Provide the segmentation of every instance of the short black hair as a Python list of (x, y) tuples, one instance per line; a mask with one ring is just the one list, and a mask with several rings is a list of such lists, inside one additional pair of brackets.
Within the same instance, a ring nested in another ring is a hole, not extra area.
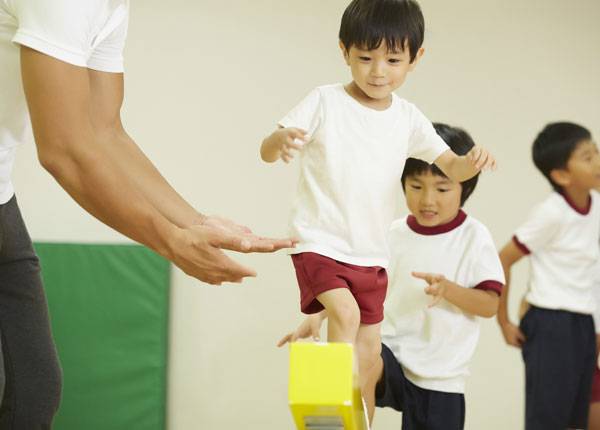
[(591, 140), (591, 134), (589, 130), (577, 124), (568, 122), (557, 122), (547, 124), (534, 140), (532, 148), (532, 156), (535, 165), (548, 180), (556, 191), (563, 191), (561, 187), (553, 181), (550, 175), (551, 171), (557, 169), (566, 169), (568, 160), (579, 143), (586, 140)]
[(414, 0), (353, 0), (346, 8), (342, 17), (339, 35), (340, 40), (348, 51), (353, 46), (359, 49), (372, 50), (377, 49), (384, 39), (389, 52), (403, 52), (406, 44), (409, 50), (411, 63), (415, 60), (418, 50), (422, 46), (424, 37), (424, 19), (419, 4)]
[[(451, 150), (458, 155), (466, 155), (475, 145), (472, 138), (466, 131), (460, 128), (454, 127), (441, 123), (432, 123), (437, 133), (448, 145)], [(409, 158), (406, 161), (403, 173), (401, 178), (403, 189), (406, 187), (406, 178), (429, 172), (436, 175), (447, 177), (435, 164), (429, 164), (421, 160)], [(479, 172), (476, 175), (469, 179), (460, 183), (462, 187), (460, 207), (462, 207), (475, 188), (479, 177)]]

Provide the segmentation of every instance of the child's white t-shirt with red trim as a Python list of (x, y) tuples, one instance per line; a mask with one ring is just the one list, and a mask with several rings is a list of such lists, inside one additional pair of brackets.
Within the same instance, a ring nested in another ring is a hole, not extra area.
[(529, 257), (531, 268), (526, 299), (532, 305), (547, 309), (564, 310), (584, 314), (593, 314), (595, 307), (593, 288), (598, 288), (600, 256), (600, 194), (591, 190), (588, 207), (580, 209), (566, 196), (555, 191), (534, 208), (526, 222), (516, 230), (513, 241)]
[(505, 281), (502, 266), (491, 235), (482, 223), (460, 211), (456, 218), (448, 224), (434, 227), (424, 227), (418, 224), (413, 215), (393, 222), (390, 239), (391, 251), (388, 292), (384, 304), (384, 319), (381, 332), (383, 341), (391, 350), (401, 365), (407, 379), (419, 387), (431, 390), (455, 393), (463, 393), (469, 362), (479, 339), (480, 327), (479, 317), (464, 311), (443, 298), (435, 307), (428, 308), (434, 297), (425, 294), (424, 289), (428, 285), (424, 280), (413, 277), (412, 272), (442, 274), (447, 279), (463, 287), (494, 291), (499, 295)]

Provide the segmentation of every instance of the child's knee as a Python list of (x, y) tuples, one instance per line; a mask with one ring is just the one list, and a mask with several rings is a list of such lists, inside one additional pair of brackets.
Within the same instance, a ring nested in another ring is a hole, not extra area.
[(333, 322), (343, 328), (350, 330), (357, 330), (360, 323), (360, 310), (356, 302), (353, 303), (348, 301), (346, 302), (339, 302), (327, 309), (330, 322)]

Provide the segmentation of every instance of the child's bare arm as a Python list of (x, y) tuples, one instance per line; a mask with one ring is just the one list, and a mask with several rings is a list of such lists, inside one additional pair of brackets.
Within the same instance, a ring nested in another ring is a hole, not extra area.
[(413, 272), (413, 276), (424, 280), (429, 284), (425, 289), (426, 294), (433, 296), (433, 300), (429, 307), (433, 307), (443, 298), (467, 312), (476, 315), (487, 318), (491, 317), (497, 313), (499, 298), (495, 292), (470, 288), (466, 288), (446, 279), (443, 275), (437, 274)]
[(260, 151), (262, 159), (266, 162), (271, 163), (277, 161), (280, 157), (284, 162), (289, 163), (294, 156), (294, 150), (299, 151), (303, 148), (301, 144), (295, 143), (295, 139), (299, 139), (305, 143), (307, 131), (293, 127), (288, 127), (286, 128), (280, 127), (263, 140)]
[(312, 314), (306, 317), (305, 319), (295, 331), (289, 333), (280, 340), (277, 347), (281, 347), (286, 343), (296, 342), (298, 339), (307, 338), (311, 335), (315, 341), (320, 341), (320, 329), (323, 320), (327, 318), (327, 311), (324, 310), (316, 314)]
[(486, 149), (476, 145), (464, 156), (459, 156), (449, 149), (439, 156), (434, 162), (449, 178), (455, 181), (460, 182), (467, 180), (474, 176), (481, 170), (495, 170), (497, 166), (497, 162), (493, 156)]
[(510, 270), (513, 264), (514, 264), (526, 255), (522, 250), (518, 248), (516, 244), (511, 239), (500, 252), (499, 256), (503, 267), (506, 281), (500, 299), (498, 310), (497, 319), (502, 331), (507, 344), (520, 348), (525, 339), (524, 335), (517, 326), (510, 321), (508, 314), (508, 298), (510, 282)]

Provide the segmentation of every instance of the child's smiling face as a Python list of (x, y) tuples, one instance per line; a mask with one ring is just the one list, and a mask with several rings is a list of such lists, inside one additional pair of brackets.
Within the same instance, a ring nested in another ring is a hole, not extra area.
[(424, 51), (421, 47), (412, 63), (408, 46), (401, 52), (390, 52), (384, 39), (377, 48), (372, 50), (361, 49), (352, 45), (348, 51), (340, 41), (340, 46), (347, 64), (350, 68), (359, 101), (365, 104), (376, 103), (389, 100), (391, 93), (402, 85), (408, 72), (413, 70)]
[(454, 219), (460, 210), (461, 202), (462, 185), (446, 177), (435, 174), (429, 171), (406, 177), (405, 189), (406, 202), (409, 210), (415, 217), (418, 223), (423, 226), (430, 227), (446, 224)]

